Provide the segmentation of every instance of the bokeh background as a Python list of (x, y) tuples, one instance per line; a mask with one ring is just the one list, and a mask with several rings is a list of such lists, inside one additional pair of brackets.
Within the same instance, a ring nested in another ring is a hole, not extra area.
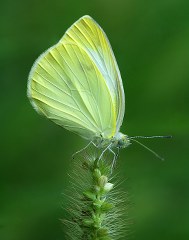
[(26, 96), (26, 89), (28, 74), (35, 59), (45, 50), (57, 42), (69, 26), (80, 17), (86, 14), (91, 15), (104, 29), (111, 43), (121, 71), (126, 97), (126, 113), (121, 131), (130, 135), (173, 135), (173, 139), (156, 139), (142, 141), (165, 158), (164, 162), (157, 159), (149, 152), (135, 144), (126, 149), (121, 151), (119, 162), (120, 175), (124, 179), (128, 179), (122, 185), (123, 189), (130, 192), (132, 206), (130, 217), (135, 219), (132, 229), (131, 239), (140, 240), (189, 240), (189, 234), (189, 124), (189, 0), (92, 0), (56, 0), (42, 1), (2, 0), (0, 4), (0, 74), (1, 90), (0, 98), (1, 120), (0, 141), (0, 240), (65, 240), (64, 232), (60, 219), (64, 217), (63, 205), (65, 200), (63, 193), (69, 184), (67, 175), (70, 168), (71, 154), (87, 144), (81, 138), (59, 127), (37, 114), (32, 108)]

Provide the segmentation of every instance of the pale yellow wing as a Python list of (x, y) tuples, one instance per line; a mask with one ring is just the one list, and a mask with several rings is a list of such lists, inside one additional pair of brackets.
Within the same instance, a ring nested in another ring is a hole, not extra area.
[(71, 27), (60, 41), (63, 45), (66, 42), (73, 43), (77, 45), (84, 50), (91, 59), (101, 73), (103, 77), (103, 79), (106, 83), (109, 89), (113, 103), (116, 113), (116, 132), (118, 132), (123, 120), (125, 109), (125, 99), (121, 76), (115, 57), (110, 44), (106, 35), (102, 28), (89, 16), (85, 16), (81, 18), (75, 23)]
[(85, 43), (74, 41), (74, 37), (76, 39), (83, 35), (78, 33), (70, 38), (69, 36), (74, 29), (79, 29), (84, 19), (90, 19), (91, 22), (90, 29), (96, 31), (94, 28), (96, 24), (90, 17), (83, 17), (73, 25), (68, 30), (61, 40), (54, 46), (41, 55), (36, 61), (33, 66), (29, 76), (28, 87), (28, 95), (34, 107), (38, 112), (67, 129), (74, 132), (87, 139), (92, 139), (102, 134), (103, 138), (109, 138), (115, 135), (116, 131), (116, 122), (117, 114), (115, 106), (115, 100), (99, 64), (92, 57), (85, 47)]

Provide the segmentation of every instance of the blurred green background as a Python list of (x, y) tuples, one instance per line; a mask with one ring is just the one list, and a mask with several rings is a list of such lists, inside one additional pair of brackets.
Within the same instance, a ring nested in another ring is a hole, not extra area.
[(131, 239), (140, 240), (182, 240), (189, 239), (189, 149), (188, 145), (189, 125), (189, 0), (95, 0), (91, 1), (85, 0), (21, 1), (5, 0), (0, 2), (0, 72), (1, 89), (0, 99), (1, 115), (0, 186), (0, 240), (61, 240), (65, 239), (60, 219), (65, 216), (62, 207), (65, 198), (62, 194), (69, 183), (67, 175), (70, 168), (71, 154), (87, 144), (81, 138), (59, 127), (37, 114), (32, 108), (26, 96), (26, 89), (28, 74), (35, 59), (45, 50), (57, 42), (69, 26), (80, 17), (86, 14), (91, 15), (104, 29), (111, 43), (119, 65), (123, 80), (126, 98), (126, 113), (121, 131), (130, 135), (163, 135), (172, 134), (174, 138), (170, 140), (164, 139), (148, 140), (142, 141), (167, 159), (163, 162), (157, 159), (149, 152), (139, 146), (134, 144), (127, 149), (122, 150), (119, 159), (120, 176), (126, 180), (122, 186), (125, 190), (129, 191), (133, 205), (130, 214), (135, 220), (132, 229)]

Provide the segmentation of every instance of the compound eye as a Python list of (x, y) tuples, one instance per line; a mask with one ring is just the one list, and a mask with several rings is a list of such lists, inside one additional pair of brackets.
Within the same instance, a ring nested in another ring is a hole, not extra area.
[(122, 139), (118, 141), (118, 144), (121, 148), (124, 143)]

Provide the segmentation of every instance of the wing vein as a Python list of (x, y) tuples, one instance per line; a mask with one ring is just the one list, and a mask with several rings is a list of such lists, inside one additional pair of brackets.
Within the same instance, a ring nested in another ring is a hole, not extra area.
[[(59, 102), (57, 103), (61, 103), (61, 104), (73, 109), (77, 111), (81, 112), (80, 109), (76, 108), (72, 107), (74, 106), (68, 105), (66, 104), (61, 101), (57, 100), (53, 98), (49, 97), (50, 98), (53, 100)], [(35, 79), (33, 77), (33, 81), (37, 83), (48, 90), (52, 92), (51, 89), (45, 86), (39, 82)], [(41, 94), (43, 94), (41, 92), (33, 88), (32, 89)], [(43, 96), (47, 96), (47, 97), (49, 96), (45, 95)]]
[[(36, 73), (50, 84), (65, 94), (71, 97), (72, 97), (72, 95), (67, 93), (66, 91), (62, 91), (64, 90), (60, 88), (55, 84), (54, 84), (50, 81), (37, 71), (36, 72)], [(40, 82), (38, 82), (35, 80), (38, 84)], [(71, 92), (71, 89), (70, 90)]]
[[(102, 123), (101, 119), (100, 114), (99, 106), (97, 102), (91, 89), (91, 86), (90, 86), (88, 77), (84, 68), (81, 63), (75, 50), (74, 51), (76, 56), (82, 68), (85, 75), (85, 77), (87, 81), (89, 89), (93, 99), (96, 104), (95, 106), (96, 106), (98, 112), (98, 116), (100, 121), (101, 128), (102, 130)], [(81, 51), (80, 47), (79, 50), (81, 54), (82, 55), (85, 62), (87, 64), (82, 52)], [(97, 76), (97, 79), (99, 82), (98, 78)], [(95, 72), (96, 74), (96, 69)]]
[[(59, 52), (61, 57), (62, 57), (72, 73), (76, 78), (81, 85), (83, 86), (79, 80), (76, 74), (75, 74), (70, 66), (62, 55), (61, 52)], [(93, 118), (94, 123), (95, 121), (95, 120), (92, 114), (86, 105), (84, 100), (83, 99), (81, 93), (80, 95), (80, 91), (78, 91), (79, 94), (85, 106), (89, 113), (92, 118), (91, 121)], [(93, 125), (94, 125), (97, 130), (98, 128), (98, 132), (99, 130), (98, 126), (93, 123)], [(65, 51), (66, 49), (67, 53), (70, 57), (71, 60), (71, 56), (70, 56), (68, 51), (67, 50), (65, 46)], [(76, 85), (75, 88), (77, 89)], [(92, 124), (92, 121), (91, 122)]]
[[(85, 126), (87, 123), (83, 121), (79, 118), (73, 115), (58, 108), (50, 104), (45, 102), (38, 98), (33, 96), (33, 98), (51, 107), (51, 108), (55, 108), (54, 109), (59, 111), (65, 114), (69, 115), (74, 118), (84, 123)], [(40, 92), (35, 89), (33, 89), (34, 91), (43, 96), (52, 100), (56, 102), (58, 102), (58, 101)], [(61, 117), (60, 115), (59, 117)], [(62, 118), (64, 118), (63, 116)]]

